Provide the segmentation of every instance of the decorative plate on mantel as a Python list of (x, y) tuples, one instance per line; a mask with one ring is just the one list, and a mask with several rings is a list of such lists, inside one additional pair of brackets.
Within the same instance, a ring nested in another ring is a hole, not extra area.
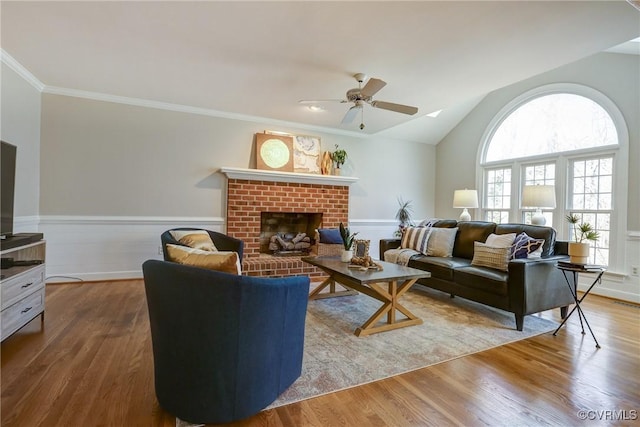
[(293, 172), (293, 138), (289, 136), (276, 135), (261, 133), (256, 133), (256, 156), (258, 169), (289, 172)]

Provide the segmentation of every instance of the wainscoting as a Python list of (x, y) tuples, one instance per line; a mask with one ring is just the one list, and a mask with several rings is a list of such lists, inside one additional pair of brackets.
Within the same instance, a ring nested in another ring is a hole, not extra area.
[[(199, 227), (225, 232), (225, 219), (221, 217), (190, 217), (98, 217), (68, 216), (31, 216), (15, 218), (14, 232), (42, 232), (47, 242), (47, 282), (71, 281), (75, 278), (85, 280), (110, 280), (142, 277), (141, 264), (148, 259), (161, 259), (159, 235), (169, 228), (182, 226)], [(640, 304), (640, 277), (630, 275), (631, 266), (636, 266), (640, 257), (640, 232), (631, 231), (626, 234), (624, 271), (606, 273), (602, 282), (593, 289), (592, 293)], [(370, 254), (374, 257), (378, 257), (380, 239), (391, 237), (397, 228), (396, 220), (374, 219), (351, 219), (349, 224), (353, 231), (359, 232), (358, 238), (371, 240)], [(580, 288), (584, 289), (589, 277), (583, 274)]]
[[(160, 238), (160, 234), (168, 229), (176, 227), (189, 227), (204, 228), (225, 233), (225, 219), (221, 217), (198, 218), (180, 217), (125, 217), (41, 216), (36, 222), (33, 217), (20, 228), (16, 227), (16, 232), (41, 231), (47, 242), (47, 282), (68, 282), (74, 278), (84, 280), (110, 280), (142, 277), (141, 264), (148, 259), (162, 259)], [(358, 237), (371, 240), (370, 254), (377, 258), (380, 239), (392, 236), (397, 227), (395, 220), (353, 220), (348, 223), (353, 230), (359, 232)]]

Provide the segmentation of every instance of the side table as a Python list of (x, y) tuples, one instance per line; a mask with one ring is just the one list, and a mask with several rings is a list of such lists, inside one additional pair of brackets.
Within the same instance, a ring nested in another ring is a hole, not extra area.
[[(579, 317), (583, 336), (585, 333), (584, 324), (586, 324), (596, 344), (596, 348), (601, 348), (592, 330), (580, 305), (596, 284), (601, 282), (602, 276), (606, 269), (600, 266), (596, 266), (587, 268), (565, 266), (557, 264), (556, 267), (562, 271), (566, 282), (571, 292), (575, 302), (575, 306), (554, 332), (553, 335), (556, 336), (561, 327), (565, 324), (572, 314), (577, 310)], [(597, 274), (592, 283), (583, 295), (578, 299), (577, 289), (578, 277), (579, 273)], [(573, 287), (569, 279), (568, 274), (573, 274)]]

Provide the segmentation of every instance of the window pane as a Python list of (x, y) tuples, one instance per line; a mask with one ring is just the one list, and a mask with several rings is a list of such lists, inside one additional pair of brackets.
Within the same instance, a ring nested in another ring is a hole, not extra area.
[(499, 125), (491, 139), (486, 155), (486, 161), (493, 161), (517, 158), (618, 144), (616, 128), (610, 116), (600, 105), (588, 98), (579, 95), (564, 93), (557, 93), (538, 97), (522, 105), (515, 110)]

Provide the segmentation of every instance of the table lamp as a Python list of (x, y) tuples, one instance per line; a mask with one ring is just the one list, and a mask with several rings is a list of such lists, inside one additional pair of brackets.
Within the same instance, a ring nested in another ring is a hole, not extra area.
[(522, 198), (522, 207), (528, 207), (537, 208), (531, 220), (533, 225), (546, 225), (546, 220), (540, 208), (556, 208), (555, 186), (551, 185), (525, 185), (523, 189)]
[(455, 190), (454, 193), (453, 208), (463, 208), (463, 211), (459, 219), (461, 221), (471, 221), (471, 216), (466, 208), (478, 208), (478, 199), (476, 190), (471, 190), (465, 189), (463, 190)]

